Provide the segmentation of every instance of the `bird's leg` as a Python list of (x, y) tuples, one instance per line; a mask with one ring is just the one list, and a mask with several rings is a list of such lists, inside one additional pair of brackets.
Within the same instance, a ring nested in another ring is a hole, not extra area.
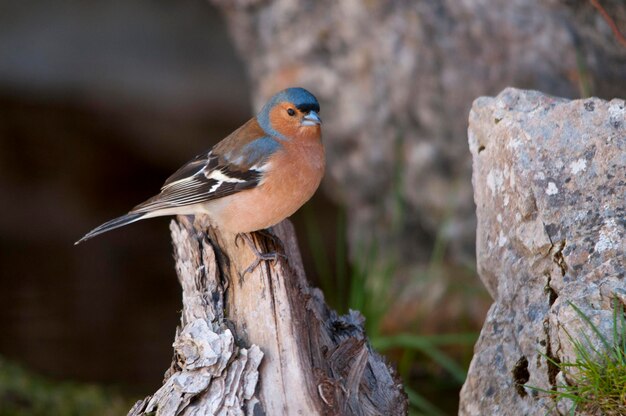
[[(280, 242), (281, 246), (282, 244), (281, 240), (272, 232), (270, 228), (266, 228), (268, 229), (263, 229), (255, 231), (255, 233), (259, 234), (271, 240), (274, 244), (278, 245)], [(244, 239), (244, 234), (246, 237), (246, 243), (254, 248), (254, 246), (251, 242), (251, 240), (247, 233), (237, 233), (235, 237), (235, 247), (240, 247), (238, 242), (240, 239)]]
[[(235, 242), (237, 245), (237, 240), (240, 238), (244, 240), (247, 244), (256, 257), (255, 261), (243, 272), (242, 276), (253, 271), (262, 261), (271, 261), (276, 262), (279, 256), (286, 259), (288, 257), (281, 253), (275, 252), (265, 253), (261, 253), (257, 248), (248, 233), (239, 233), (235, 238)], [(270, 234), (270, 237), (277, 238), (275, 237)]]
[(267, 229), (262, 229), (255, 232), (271, 240), (274, 244), (278, 245), (280, 243), (282, 246), (282, 243), (275, 233), (273, 233), (270, 228), (265, 228)]

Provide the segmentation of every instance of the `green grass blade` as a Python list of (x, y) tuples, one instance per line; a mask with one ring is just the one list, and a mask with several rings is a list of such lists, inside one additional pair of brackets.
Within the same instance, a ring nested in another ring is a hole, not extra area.
[(576, 305), (571, 302), (568, 302), (582, 319), (585, 321), (592, 330), (598, 337), (606, 349), (610, 351), (610, 346), (608, 341), (606, 338), (593, 323), (588, 316), (579, 309)]
[[(463, 383), (467, 375), (465, 370), (460, 367), (452, 358), (438, 349), (437, 346), (450, 345), (459, 344), (455, 342), (455, 337), (450, 335), (442, 336), (419, 336), (408, 334), (403, 334), (399, 335), (386, 337), (378, 337), (372, 340), (372, 344), (376, 349), (383, 350), (391, 348), (408, 348), (417, 350), (423, 353), (450, 373), (458, 383)], [(459, 334), (464, 335), (465, 341), (469, 340), (468, 334)], [(476, 338), (476, 334), (472, 334), (474, 342)], [(439, 343), (437, 344), (431, 342), (431, 340)], [(462, 341), (463, 337), (458, 338)]]
[(426, 343), (436, 346), (465, 345), (473, 345), (477, 341), (479, 334), (473, 332), (469, 333), (444, 334), (430, 335), (400, 334), (389, 336), (381, 336), (371, 342), (376, 349), (383, 351), (392, 348), (419, 348)]
[(540, 388), (526, 385), (527, 387), (546, 394), (554, 399), (555, 405), (564, 399), (570, 399), (573, 404), (570, 413), (574, 414), (578, 411), (615, 416), (624, 414), (622, 410), (626, 401), (626, 350), (626, 327), (623, 323), (625, 319), (622, 306), (616, 303), (613, 308), (613, 315), (611, 332), (612, 340), (608, 339), (592, 321), (577, 307), (570, 302), (572, 307), (602, 343), (605, 349), (596, 348), (591, 340), (593, 336), (589, 333), (582, 332), (576, 339), (566, 330), (567, 336), (572, 344), (576, 357), (575, 362), (557, 362), (541, 352), (538, 352), (567, 376), (568, 383), (556, 386), (558, 389), (548, 391)]
[(338, 298), (340, 303), (345, 304), (346, 300), (346, 292), (349, 285), (348, 277), (346, 273), (347, 265), (346, 244), (346, 237), (347, 229), (344, 209), (340, 209), (337, 216), (336, 247), (336, 251), (335, 253), (336, 257), (335, 278), (337, 282), (338, 292)]
[(410, 405), (425, 413), (426, 415), (431, 416), (443, 416), (446, 414), (438, 408), (425, 398), (415, 391), (405, 386), (405, 391), (408, 397)]
[(321, 232), (314, 213), (308, 204), (303, 207), (303, 214), (308, 242), (311, 252), (315, 269), (320, 279), (320, 284), (325, 295), (330, 304), (337, 308), (339, 299), (334, 296), (335, 292), (332, 287), (332, 273), (328, 255), (325, 246)]

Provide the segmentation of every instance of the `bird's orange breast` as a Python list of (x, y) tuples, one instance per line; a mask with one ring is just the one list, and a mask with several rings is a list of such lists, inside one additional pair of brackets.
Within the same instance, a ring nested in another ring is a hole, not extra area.
[(293, 139), (282, 142), (284, 149), (276, 153), (269, 161), (270, 165), (261, 183), (256, 187), (212, 202), (208, 212), (217, 226), (224, 230), (235, 233), (248, 232), (264, 229), (276, 224), (291, 215), (310, 199), (320, 184), (325, 168), (325, 152), (319, 136), (319, 127), (308, 127)]

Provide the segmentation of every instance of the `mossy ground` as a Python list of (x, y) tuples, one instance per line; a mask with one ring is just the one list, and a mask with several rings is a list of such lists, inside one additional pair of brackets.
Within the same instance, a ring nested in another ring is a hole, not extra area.
[(94, 416), (110, 416), (125, 415), (132, 406), (133, 401), (111, 390), (97, 386), (67, 382), (56, 382), (30, 372), (20, 366), (0, 357), (0, 416)]

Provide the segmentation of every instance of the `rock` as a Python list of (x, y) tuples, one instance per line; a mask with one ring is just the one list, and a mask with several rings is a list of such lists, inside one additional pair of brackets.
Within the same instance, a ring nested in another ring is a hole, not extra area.
[(595, 98), (571, 101), (534, 92), (508, 88), (494, 98), (482, 97), (474, 102), (469, 119), (469, 144), (473, 159), (473, 175), (474, 197), (477, 208), (477, 264), (480, 277), (494, 299), (475, 349), (468, 376), (461, 393), (460, 415), (506, 415), (543, 414), (554, 405), (549, 397), (522, 386), (526, 384), (549, 390), (562, 376), (557, 367), (546, 360), (545, 355), (561, 362), (574, 360), (574, 352), (567, 332), (575, 337), (584, 333), (597, 344), (598, 340), (569, 303), (576, 305), (610, 340), (613, 299), (625, 300), (626, 239), (625, 235), (626, 181), (626, 103), (622, 100), (605, 101)]
[[(626, 51), (610, 38), (612, 33), (594, 9), (584, 2), (549, 2), (537, 0), (493, 0), (486, 6), (484, 0), (415, 2), (310, 0), (296, 3), (290, 0), (210, 0), (225, 12), (229, 27), (249, 71), (257, 107), (278, 89), (299, 84), (316, 93), (321, 101), (328, 166), (325, 189), (348, 209), (349, 242), (353, 254), (373, 241), (397, 258), (406, 276), (416, 271), (414, 266), (428, 261), (437, 234), (444, 234), (449, 259), (459, 264), (474, 261), (475, 218), (470, 180), (471, 161), (465, 145), (466, 118), (473, 99), (480, 95), (496, 93), (508, 85), (534, 88), (567, 97), (578, 97), (581, 72), (606, 93), (626, 95), (626, 84), (620, 82), (626, 69)], [(617, 17), (626, 10), (626, 6), (616, 5), (609, 10)]]

